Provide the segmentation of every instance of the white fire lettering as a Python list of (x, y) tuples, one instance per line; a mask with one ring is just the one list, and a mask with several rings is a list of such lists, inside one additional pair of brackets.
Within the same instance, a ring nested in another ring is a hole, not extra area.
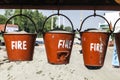
[(27, 44), (26, 46), (26, 41), (11, 41), (11, 46), (12, 50), (15, 49), (26, 50), (27, 48), (26, 49)]
[(102, 52), (103, 50), (103, 44), (101, 43), (91, 43), (90, 46), (90, 51), (95, 51)]
[(65, 48), (70, 49), (72, 44), (72, 40), (59, 40), (58, 45), (58, 49), (63, 48)]

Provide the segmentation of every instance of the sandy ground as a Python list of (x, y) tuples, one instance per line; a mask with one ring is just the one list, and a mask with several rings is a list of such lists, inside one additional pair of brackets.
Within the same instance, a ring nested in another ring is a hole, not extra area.
[(81, 48), (81, 46), (77, 44), (75, 46), (74, 44), (72, 51), (70, 61), (70, 63), (66, 65), (53, 65), (48, 63), (47, 60), (45, 49), (44, 45), (37, 46), (35, 47), (33, 61), (25, 61), (21, 62), (19, 61), (15, 62), (11, 62), (7, 60), (7, 56), (6, 53), (5, 48), (1, 49), (0, 52), (0, 80), (120, 80), (120, 68), (113, 68), (111, 64), (112, 60), (112, 57), (113, 47), (108, 47), (107, 52), (107, 53), (104, 65), (101, 69), (95, 70), (90, 70), (85, 67), (83, 61), (83, 56), (79, 51)]

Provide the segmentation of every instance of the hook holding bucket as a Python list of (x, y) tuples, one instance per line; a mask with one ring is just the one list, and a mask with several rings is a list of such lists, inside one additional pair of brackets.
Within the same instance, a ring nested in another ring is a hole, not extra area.
[(79, 30), (77, 29), (79, 33), (81, 31), (83, 24), (88, 18), (92, 17), (96, 17), (97, 16), (103, 18), (107, 23), (109, 27), (110, 33), (112, 33), (113, 32), (110, 27), (110, 25), (107, 19), (104, 17), (95, 13), (97, 12), (94, 10), (94, 14), (92, 15), (87, 16), (82, 22)]
[[(48, 19), (54, 16), (56, 16), (56, 15), (65, 17), (70, 23), (72, 28), (72, 32), (75, 32), (72, 21), (65, 15), (64, 14), (60, 14), (59, 11), (59, 9), (57, 14), (53, 14), (46, 18), (43, 24), (43, 25), (42, 29), (39, 29), (39, 32), (43, 32), (44, 34), (44, 31), (43, 31), (46, 23)], [(55, 28), (58, 29), (59, 31), (59, 28)], [(53, 30), (55, 30), (54, 28)]]
[(6, 31), (6, 27), (9, 21), (13, 18), (17, 16), (23, 16), (29, 19), (33, 24), (35, 28), (35, 30), (38, 34), (37, 28), (35, 23), (29, 16), (22, 14), (22, 10), (21, 9), (20, 14), (15, 15), (11, 17), (7, 20), (5, 24), (4, 31), (3, 33), (7, 32)]
[(94, 18), (96, 15), (96, 10), (94, 10)]
[(58, 16), (60, 13), (59, 14), (60, 10), (58, 9)]

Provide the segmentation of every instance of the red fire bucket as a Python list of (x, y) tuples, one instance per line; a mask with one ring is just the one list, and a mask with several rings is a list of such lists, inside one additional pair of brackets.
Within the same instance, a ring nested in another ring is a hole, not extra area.
[[(43, 33), (44, 40), (46, 52), (47, 58), (49, 63), (54, 64), (68, 64), (69, 62), (70, 57), (73, 43), (74, 39), (74, 35), (75, 35), (74, 31), (70, 32), (62, 30), (59, 30), (59, 28), (55, 29), (54, 30)], [(43, 27), (44, 28), (46, 22), (49, 18), (53, 16), (58, 15), (58, 14), (54, 14), (50, 16), (45, 20)], [(68, 19), (70, 22), (72, 26), (72, 31), (73, 29), (73, 25), (69, 18), (62, 14), (59, 14), (60, 15)]]
[[(37, 35), (36, 33), (29, 33), (23, 32), (25, 33), (20, 32), (22, 33), (18, 32), (14, 32), (12, 33), (3, 33), (3, 35), (4, 39), (7, 52), (8, 58), (10, 61), (29, 61), (33, 59), (34, 47), (34, 45)], [(36, 28), (35, 24), (32, 19), (27, 16), (22, 14), (17, 14), (19, 15), (15, 15), (9, 18), (6, 23), (5, 26), (4, 32), (6, 31), (6, 27), (8, 22), (9, 22), (9, 20), (17, 16), (22, 16), (26, 17), (31, 20), (35, 27), (36, 30)]]
[[(120, 17), (115, 23), (113, 28), (114, 34), (113, 32), (115, 39), (116, 47), (118, 56), (119, 64), (120, 62), (120, 31), (117, 31), (117, 33), (115, 33), (115, 29), (116, 25), (120, 19)], [(118, 28), (118, 30), (119, 30), (119, 29)]]
[(85, 18), (82, 23), (79, 31), (81, 37), (82, 49), (83, 54), (84, 64), (88, 69), (99, 69), (103, 66), (105, 58), (107, 47), (110, 34), (109, 32), (95, 32), (94, 30), (90, 32), (86, 31), (82, 32), (81, 30), (82, 26), (86, 19), (88, 19), (90, 17), (95, 16), (93, 17), (97, 16), (102, 18), (106, 20), (110, 28), (110, 25), (106, 19), (102, 16), (98, 15), (94, 14), (96, 15), (91, 15)]

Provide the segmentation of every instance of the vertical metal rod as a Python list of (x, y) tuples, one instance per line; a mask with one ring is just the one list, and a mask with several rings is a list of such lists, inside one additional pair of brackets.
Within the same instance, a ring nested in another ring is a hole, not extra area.
[(20, 10), (20, 14), (22, 15), (22, 7)]
[(96, 10), (94, 10), (94, 16), (96, 16)]
[(58, 14), (59, 16), (60, 4), (60, 0), (58, 0), (58, 4), (57, 2), (58, 6)]

